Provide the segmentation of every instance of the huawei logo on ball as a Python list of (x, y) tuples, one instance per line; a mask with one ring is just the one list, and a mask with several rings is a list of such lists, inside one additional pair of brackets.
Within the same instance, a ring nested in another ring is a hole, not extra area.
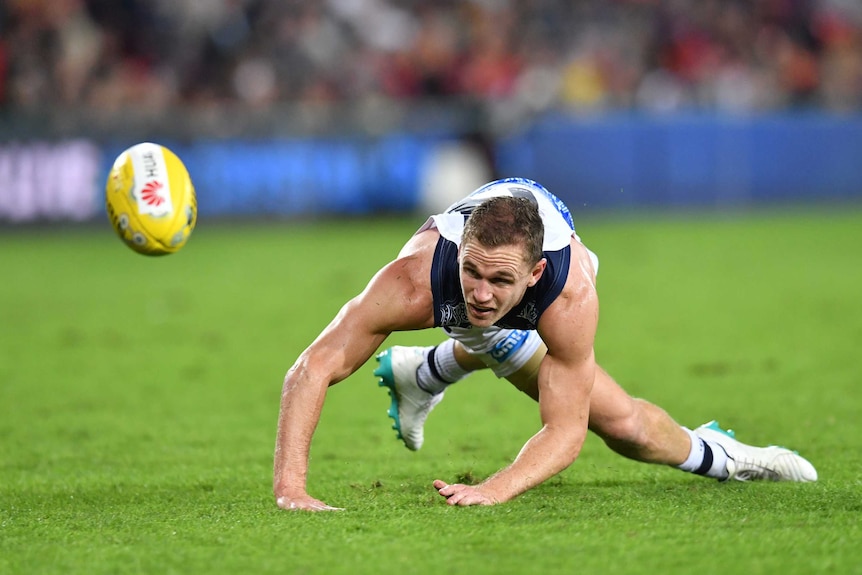
[(141, 192), (141, 199), (150, 206), (157, 207), (161, 206), (165, 202), (165, 198), (160, 193), (164, 185), (158, 181), (154, 180), (147, 183), (143, 188)]

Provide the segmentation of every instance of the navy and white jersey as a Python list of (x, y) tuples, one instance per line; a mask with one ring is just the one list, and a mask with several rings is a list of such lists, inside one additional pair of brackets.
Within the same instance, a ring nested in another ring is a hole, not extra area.
[(509, 178), (490, 183), (476, 190), (463, 200), (450, 206), (445, 213), (431, 216), (419, 230), (438, 229), (440, 236), (434, 254), (431, 275), (435, 326), (467, 328), (471, 327), (467, 318), (465, 302), (461, 288), (457, 255), (466, 219), (475, 207), (488, 198), (500, 196), (525, 197), (536, 203), (544, 225), (543, 251), (547, 264), (542, 276), (536, 285), (528, 288), (521, 302), (494, 325), (508, 329), (534, 330), (542, 314), (560, 294), (567, 280), (571, 256), (570, 242), (575, 233), (571, 215), (564, 203), (539, 184), (531, 180), (520, 178)]

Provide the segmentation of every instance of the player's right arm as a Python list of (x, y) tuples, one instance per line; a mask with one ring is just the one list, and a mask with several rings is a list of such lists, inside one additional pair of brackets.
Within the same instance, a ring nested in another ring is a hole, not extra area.
[(371, 280), (365, 290), (342, 307), (338, 314), (314, 341), (298, 358), (285, 377), (281, 399), (274, 459), (273, 489), (277, 505), (283, 509), (320, 510), (336, 509), (308, 495), (306, 488), (309, 452), (312, 436), (317, 426), (328, 387), (348, 377), (366, 362), (392, 331), (424, 328), (433, 326), (433, 315), (429, 289), (430, 263), (436, 241), (436, 233), (426, 232), (411, 239), (398, 258), (380, 270)]

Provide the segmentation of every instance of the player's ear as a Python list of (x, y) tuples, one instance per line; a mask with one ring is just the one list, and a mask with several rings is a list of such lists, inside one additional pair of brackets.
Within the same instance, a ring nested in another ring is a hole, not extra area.
[(528, 283), (528, 287), (532, 287), (538, 282), (542, 275), (546, 267), (547, 263), (546, 259), (542, 258), (541, 260), (534, 265), (531, 271), (530, 279)]

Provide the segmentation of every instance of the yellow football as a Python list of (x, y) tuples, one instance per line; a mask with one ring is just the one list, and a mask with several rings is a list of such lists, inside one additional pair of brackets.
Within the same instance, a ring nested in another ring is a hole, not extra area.
[(137, 144), (123, 151), (116, 159), (109, 173), (106, 184), (106, 210), (112, 226), (121, 239), (133, 250), (144, 255), (164, 255), (176, 252), (186, 243), (195, 226), (197, 214), (196, 196), (192, 181), (184, 164), (172, 151), (162, 145), (147, 142)]

